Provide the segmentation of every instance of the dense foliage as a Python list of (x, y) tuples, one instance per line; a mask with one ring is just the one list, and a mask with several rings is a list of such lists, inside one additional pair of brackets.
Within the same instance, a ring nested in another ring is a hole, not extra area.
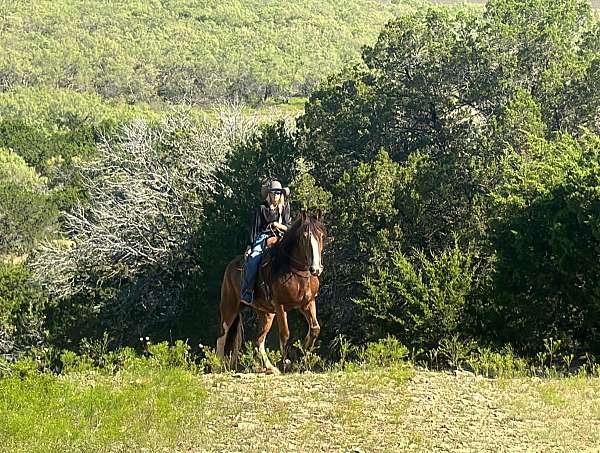
[(48, 236), (53, 230), (56, 213), (44, 179), (39, 176), (33, 168), (29, 167), (21, 157), (9, 150), (0, 147), (0, 256), (27, 254), (35, 246), (37, 241)]
[[(576, 347), (599, 349), (596, 333), (599, 326), (596, 274), (598, 252), (594, 226), (598, 220), (594, 194), (597, 120), (600, 106), (598, 65), (600, 61), (597, 34), (600, 29), (587, 2), (574, 0), (525, 2), (489, 1), (483, 12), (429, 8), (399, 18), (386, 25), (374, 47), (365, 49), (362, 63), (322, 84), (312, 95), (299, 122), (298, 142), (303, 155), (314, 164), (316, 181), (335, 195), (330, 217), (335, 240), (328, 260), (334, 268), (327, 276), (328, 305), (345, 314), (349, 333), (363, 332), (364, 320), (355, 315), (354, 299), (372, 315), (385, 321), (380, 328), (390, 329), (390, 321), (405, 343), (420, 346), (454, 333), (485, 342), (512, 342), (531, 351), (550, 335), (567, 338)], [(584, 127), (588, 138), (580, 138)]]
[[(116, 6), (114, 26), (132, 25), (130, 34), (106, 36), (112, 25), (73, 44), (82, 57), (66, 69), (60, 65), (34, 73), (28, 59), (1, 72), (5, 85), (57, 85), (68, 89), (18, 88), (0, 94), (0, 221), (6, 280), (25, 293), (35, 290), (36, 297), (4, 296), (0, 318), (7, 332), (17, 332), (21, 301), (32, 300), (49, 333), (47, 341), (70, 345), (106, 331), (112, 340), (129, 343), (137, 336), (189, 338), (211, 344), (216, 336), (219, 287), (225, 265), (247, 245), (250, 215), (264, 180), (277, 176), (292, 187), (293, 208), (324, 209), (329, 232), (319, 302), (323, 345), (341, 334), (358, 343), (392, 333), (413, 351), (472, 341), (494, 348), (511, 343), (517, 351), (531, 354), (545, 346), (550, 336), (576, 352), (600, 353), (600, 155), (600, 24), (584, 0), (490, 0), (484, 9), (430, 7), (411, 10), (389, 22), (360, 58), (316, 87), (298, 121), (280, 120), (256, 126), (236, 115), (233, 123), (187, 115), (185, 120), (149, 107), (105, 99), (199, 101), (226, 96), (254, 98), (277, 93), (309, 92), (318, 75), (341, 66), (334, 52), (319, 40), (321, 53), (311, 52), (294, 77), (279, 72), (294, 66), (287, 60), (270, 67), (280, 53), (291, 59), (288, 47), (269, 50), (263, 60), (256, 56), (254, 40), (222, 39), (203, 54), (196, 41), (209, 32), (218, 37), (234, 22), (236, 32), (258, 22), (274, 33), (262, 15), (275, 14), (276, 4), (236, 8), (205, 5), (197, 10), (176, 4)], [(91, 4), (85, 16), (60, 4), (47, 8), (45, 22), (59, 11), (80, 19), (53, 23), (44, 35), (52, 58), (55, 39), (102, 22), (105, 12)], [(293, 48), (302, 34), (289, 32), (305, 25), (300, 3), (276, 14), (286, 25), (275, 30)], [(311, 25), (324, 40), (340, 23), (334, 26)], [(89, 63), (88, 49), (97, 47), (106, 52)], [(350, 22), (362, 17), (352, 7), (342, 13)], [(225, 59), (224, 50), (239, 52), (240, 60)], [(131, 37), (139, 39), (127, 53), (123, 44)], [(7, 61), (20, 51), (17, 45), (2, 57)], [(174, 40), (171, 27), (191, 38)], [(396, 11), (396, 6), (381, 1), (382, 11)], [(336, 16), (320, 1), (323, 17)], [(19, 15), (5, 14), (3, 20), (11, 25)], [(156, 40), (156, 30), (164, 26), (168, 33)], [(147, 51), (146, 66), (135, 66)], [(74, 95), (72, 89), (100, 93)], [(32, 20), (30, 34), (41, 25)]]
[(45, 340), (44, 329), (44, 315), (43, 311), (46, 297), (40, 286), (34, 283), (35, 278), (27, 268), (21, 263), (10, 263), (0, 262), (0, 357), (13, 357), (26, 351), (32, 346), (39, 345)]
[(578, 141), (565, 134), (553, 142), (540, 141), (532, 143), (529, 157), (515, 156), (515, 165), (495, 194), (498, 213), (491, 223), (492, 238), (498, 257), (495, 278), (496, 299), (493, 311), (498, 317), (490, 327), (497, 330), (502, 340), (507, 341), (517, 336), (534, 344), (538, 338), (563, 337), (577, 345), (591, 344), (597, 352), (597, 338), (600, 326), (600, 260), (600, 136), (588, 134)]

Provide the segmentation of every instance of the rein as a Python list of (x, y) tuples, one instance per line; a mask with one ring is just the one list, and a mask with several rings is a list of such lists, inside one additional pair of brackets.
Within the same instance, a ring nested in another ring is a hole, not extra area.
[(282, 249), (280, 253), (285, 257), (286, 257), (290, 265), (290, 269), (292, 273), (300, 277), (309, 279), (311, 276), (309, 269), (308, 256), (304, 257), (306, 258), (305, 262), (293, 256), (284, 249)]
[[(290, 267), (293, 273), (298, 276), (304, 278), (310, 278), (311, 276), (309, 272), (309, 268), (308, 263), (305, 263), (295, 258), (286, 252), (281, 253), (286, 256), (289, 260), (291, 265)], [(299, 272), (293, 272), (297, 270)]]
[[(279, 258), (276, 258), (278, 262), (287, 263), (282, 265), (285, 270), (286, 266), (288, 272), (304, 279), (310, 279), (312, 275), (310, 272), (311, 261), (310, 254), (312, 250), (311, 238), (315, 235), (312, 225), (304, 223), (298, 227), (297, 224), (292, 237), (287, 237), (287, 231), (279, 245), (279, 250), (276, 252)], [(300, 235), (308, 233), (307, 240), (303, 240)], [(280, 265), (277, 265), (276, 272), (280, 272)]]

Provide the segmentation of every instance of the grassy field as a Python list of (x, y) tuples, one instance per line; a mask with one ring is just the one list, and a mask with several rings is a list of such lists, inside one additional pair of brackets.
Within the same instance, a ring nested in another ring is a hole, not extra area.
[(592, 451), (600, 444), (600, 379), (592, 378), (490, 380), (465, 373), (448, 374), (413, 370), (409, 368), (381, 369), (366, 371), (293, 374), (278, 376), (250, 374), (195, 374), (179, 368), (140, 368), (122, 371), (113, 376), (74, 373), (59, 377), (45, 375), (23, 379), (13, 377), (0, 380), (0, 440), (6, 452), (71, 451), (436, 451)]

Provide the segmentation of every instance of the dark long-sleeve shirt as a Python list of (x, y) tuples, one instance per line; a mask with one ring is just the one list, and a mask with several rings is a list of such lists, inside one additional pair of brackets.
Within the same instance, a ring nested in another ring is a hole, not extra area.
[(291, 226), (292, 222), (289, 203), (285, 203), (281, 213), (281, 217), (278, 209), (273, 210), (266, 201), (256, 208), (254, 215), (254, 220), (250, 238), (252, 244), (259, 234), (271, 234), (271, 230), (267, 227), (274, 222), (279, 222), (289, 227)]

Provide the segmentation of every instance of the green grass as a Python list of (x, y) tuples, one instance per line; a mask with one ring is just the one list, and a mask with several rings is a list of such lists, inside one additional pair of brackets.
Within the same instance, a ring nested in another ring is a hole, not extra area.
[(311, 375), (292, 374), (280, 377), (223, 374), (203, 375), (180, 368), (138, 366), (109, 375), (92, 372), (61, 375), (35, 374), (25, 377), (13, 376), (0, 379), (0, 442), (6, 452), (76, 451), (170, 451), (180, 449), (220, 449), (219, 444), (231, 441), (230, 427), (255, 432), (286, 431), (291, 424), (308, 433), (318, 433), (321, 440), (326, 441), (318, 423), (311, 417), (311, 407), (320, 408), (313, 415), (358, 436), (363, 429), (361, 420), (374, 409), (371, 399), (380, 388), (402, 386), (411, 375), (409, 370), (403, 369)]
[(123, 371), (114, 376), (105, 376), (97, 374), (73, 374), (65, 376), (37, 375), (26, 378), (12, 377), (0, 379), (0, 439), (4, 447), (9, 451), (72, 451), (112, 449), (132, 449), (149, 448), (153, 450), (175, 444), (181, 434), (201, 411), (208, 394), (198, 376), (181, 369), (147, 369), (141, 368), (134, 371)]

